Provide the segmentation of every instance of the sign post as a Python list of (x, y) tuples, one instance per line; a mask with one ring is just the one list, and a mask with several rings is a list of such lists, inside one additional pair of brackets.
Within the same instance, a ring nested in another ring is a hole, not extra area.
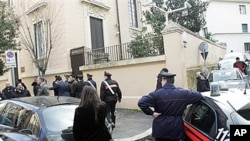
[(11, 69), (11, 81), (13, 86), (15, 86), (15, 80), (14, 73), (14, 69), (16, 66), (16, 59), (15, 52), (10, 50), (8, 50), (5, 52), (6, 60), (6, 67)]

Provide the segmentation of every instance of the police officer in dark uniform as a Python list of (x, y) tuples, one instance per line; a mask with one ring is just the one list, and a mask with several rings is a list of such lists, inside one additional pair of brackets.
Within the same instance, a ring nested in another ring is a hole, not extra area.
[[(187, 90), (180, 88), (176, 88), (174, 85), (174, 78), (175, 74), (164, 72), (161, 73), (162, 79), (162, 85), (163, 87), (156, 91), (152, 92), (145, 96), (140, 99), (138, 103), (139, 108), (146, 114), (154, 117), (152, 128), (152, 136), (158, 141), (176, 141), (183, 140), (185, 135), (184, 134), (184, 124), (182, 116), (187, 105), (200, 101), (202, 99), (202, 95), (198, 92), (194, 92), (189, 90)], [(154, 110), (150, 109), (153, 108)]]
[(157, 80), (156, 89), (157, 90), (161, 88), (162, 88), (161, 79), (162, 79), (161, 74), (161, 72), (168, 72), (168, 69), (166, 68), (162, 68), (160, 72), (157, 76)]
[(117, 100), (121, 103), (122, 95), (119, 85), (116, 81), (111, 79), (111, 74), (105, 71), (104, 74), (104, 78), (105, 80), (101, 83), (100, 92), (100, 96), (101, 100), (105, 102), (107, 105), (107, 117), (108, 121), (112, 123), (113, 129), (115, 126), (115, 121), (116, 117), (115, 115), (115, 111)]
[(87, 82), (83, 81), (83, 77), (82, 73), (81, 73), (77, 75), (78, 82), (76, 84), (75, 90), (75, 94), (73, 94), (73, 97), (81, 98), (81, 94), (84, 87), (84, 86), (89, 85)]
[(88, 73), (87, 74), (87, 82), (92, 86), (93, 85), (96, 89), (97, 87), (96, 82), (94, 81), (92, 77), (94, 76)]

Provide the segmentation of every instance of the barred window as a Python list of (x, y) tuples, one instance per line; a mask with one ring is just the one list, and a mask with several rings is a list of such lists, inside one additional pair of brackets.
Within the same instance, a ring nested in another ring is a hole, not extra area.
[(129, 11), (130, 21), (130, 25), (131, 27), (135, 27), (138, 28), (138, 20), (137, 9), (137, 5), (136, 0), (129, 0)]
[(244, 5), (239, 5), (239, 10), (241, 15), (246, 15), (246, 6)]
[(244, 46), (245, 52), (249, 52), (250, 50), (250, 43), (244, 43)]

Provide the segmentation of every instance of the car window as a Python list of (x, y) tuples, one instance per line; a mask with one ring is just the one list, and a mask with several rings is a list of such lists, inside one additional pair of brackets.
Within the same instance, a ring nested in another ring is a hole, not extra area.
[(15, 128), (17, 124), (16, 125), (18, 118), (18, 112), (22, 109), (24, 108), (20, 106), (13, 103), (8, 103), (4, 109), (3, 110), (0, 117), (0, 124), (1, 124), (13, 127)]
[(216, 115), (214, 110), (209, 107), (209, 106), (202, 102), (198, 104), (197, 105), (194, 109), (191, 116), (190, 120), (188, 122), (211, 137), (213, 137), (215, 135), (216, 127)]
[(39, 119), (37, 115), (36, 114), (32, 114), (30, 118), (26, 129), (28, 129), (32, 131), (32, 135), (29, 135), (35, 138), (38, 138), (40, 134), (41, 129)]
[(58, 106), (54, 106), (45, 108), (42, 112), (42, 117), (44, 121), (45, 125), (47, 129), (53, 132), (60, 132), (63, 130), (68, 128), (69, 127), (73, 126), (73, 122), (75, 109), (78, 105), (60, 105)]

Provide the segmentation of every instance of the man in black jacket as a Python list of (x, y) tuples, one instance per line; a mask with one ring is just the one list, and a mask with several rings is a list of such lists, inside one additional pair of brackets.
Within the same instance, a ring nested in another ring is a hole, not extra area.
[(122, 96), (122, 94), (119, 85), (116, 81), (111, 79), (111, 74), (105, 71), (104, 74), (104, 79), (105, 79), (101, 84), (100, 92), (100, 96), (101, 100), (105, 102), (107, 105), (107, 118), (109, 122), (112, 122), (113, 126), (114, 129), (115, 125), (115, 118), (116, 120), (115, 110), (117, 101), (121, 102)]

